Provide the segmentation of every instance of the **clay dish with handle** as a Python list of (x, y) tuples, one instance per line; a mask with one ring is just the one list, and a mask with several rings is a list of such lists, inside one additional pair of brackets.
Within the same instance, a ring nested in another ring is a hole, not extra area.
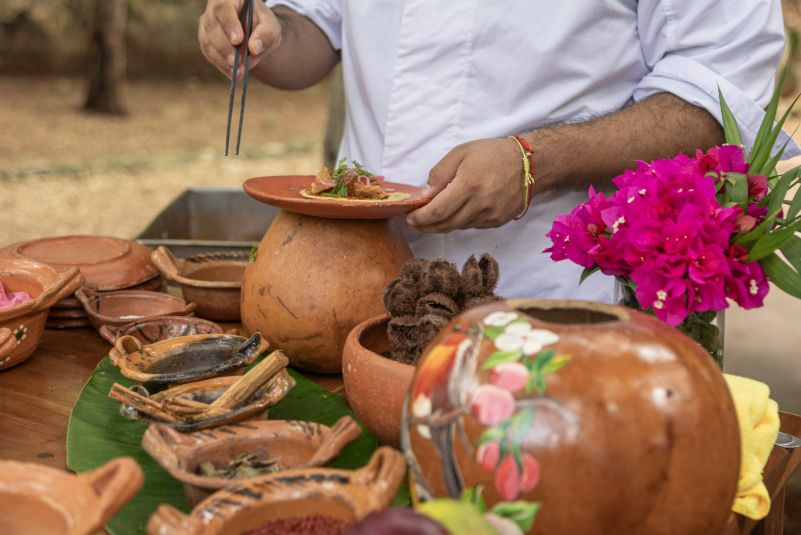
[(391, 348), (387, 336), (387, 326), (389, 318), (385, 313), (360, 323), (349, 334), (344, 347), (342, 365), (343, 380), (349, 404), (361, 422), (376, 435), (380, 442), (396, 447), (400, 446), (400, 439), (403, 405), (407, 390), (411, 384), (415, 369), (413, 365), (398, 362), (382, 355)]
[(4, 535), (56, 534), (63, 535), (89, 535), (97, 533), (108, 520), (137, 493), (143, 482), (143, 473), (136, 461), (128, 457), (121, 457), (110, 461), (96, 470), (78, 475), (33, 463), (24, 463), (13, 461), (0, 461), (0, 501), (3, 505), (4, 514), (0, 516), (0, 532)]
[(201, 473), (200, 466), (209, 461), (217, 468), (222, 468), (244, 455), (253, 455), (256, 461), (275, 461), (269, 468), (271, 473), (292, 469), (317, 467), (325, 465), (339, 455), (343, 448), (361, 435), (362, 431), (358, 423), (349, 416), (343, 416), (332, 428), (315, 422), (274, 420), (253, 420), (201, 432), (181, 433), (164, 424), (154, 424), (149, 427), (142, 438), (142, 446), (169, 473), (184, 484), (184, 492), (191, 507), (215, 491), (248, 480), (206, 476)]
[(133, 287), (150, 281), (158, 276), (158, 271), (150, 260), (150, 249), (142, 244), (113, 237), (99, 236), (76, 235), (51, 237), (15, 243), (0, 249), (0, 257), (31, 260), (45, 264), (59, 272), (63, 272), (73, 267), (78, 267), (85, 276), (84, 286), (94, 290), (109, 291)]
[(147, 319), (165, 316), (179, 316), (191, 314), (197, 306), (192, 303), (187, 303), (181, 298), (160, 292), (137, 290), (125, 290), (110, 292), (96, 292), (83, 288), (74, 293), (82, 305), (90, 321), (98, 330), (104, 325), (115, 328), (121, 327), (135, 320)]
[(232, 372), (250, 364), (258, 357), (266, 353), (269, 344), (258, 332), (249, 338), (226, 334), (201, 334), (168, 339), (151, 344), (143, 345), (139, 339), (129, 335), (119, 337), (109, 353), (110, 360), (120, 371), (123, 376), (144, 384), (146, 388), (154, 390), (177, 384), (190, 382)]
[[(253, 418), (266, 418), (268, 409), (280, 402), (295, 385), (294, 379), (283, 369), (255, 391), (244, 403), (234, 408), (224, 410), (217, 414), (199, 420), (188, 422), (179, 421), (161, 422), (174, 429), (183, 432), (196, 431), (230, 424)], [(150, 396), (150, 399), (158, 403), (179, 398), (193, 402), (211, 404), (228, 391), (243, 376), (225, 376), (179, 385)], [(124, 416), (156, 423), (161, 421), (137, 412), (134, 408), (123, 404), (121, 411)]]
[[(213, 322), (200, 318), (188, 316), (162, 316), (162, 317), (137, 320), (117, 328), (102, 325), (99, 330), (100, 335), (110, 343), (114, 345), (119, 337), (127, 335), (134, 336), (144, 344), (150, 344), (169, 339), (174, 338), (199, 334), (222, 334), (223, 330), (220, 326)], [(237, 334), (237, 330), (231, 329), (226, 334)]]
[(175, 258), (165, 246), (160, 246), (150, 255), (153, 262), (165, 278), (180, 285), (185, 299), (197, 304), (197, 314), (202, 317), (220, 321), (240, 321), (240, 300), (243, 275), (248, 262), (248, 254), (244, 252), (221, 252), (198, 255), (188, 259)]
[(33, 298), (23, 303), (8, 307), (0, 308), (0, 328), (11, 330), (13, 341), (7, 336), (0, 336), (0, 370), (6, 369), (22, 362), (30, 357), (38, 346), (48, 315), (50, 307), (64, 297), (72, 294), (80, 287), (84, 280), (83, 276), (77, 268), (71, 268), (62, 273), (58, 273), (47, 265), (31, 261), (14, 259), (0, 259), (0, 282), (8, 292), (25, 292)]
[(187, 515), (168, 505), (161, 505), (149, 520), (146, 531), (151, 535), (237, 535), (281, 518), (302, 517), (313, 513), (355, 522), (371, 512), (389, 506), (406, 472), (404, 455), (387, 446), (376, 449), (367, 466), (355, 471), (325, 468), (293, 469), (248, 480), (218, 491), (201, 502)]

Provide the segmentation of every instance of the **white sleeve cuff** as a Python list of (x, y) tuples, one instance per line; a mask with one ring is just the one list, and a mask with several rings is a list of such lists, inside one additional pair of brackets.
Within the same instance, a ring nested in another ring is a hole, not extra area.
[[(733, 84), (704, 65), (687, 57), (675, 55), (667, 55), (656, 63), (653, 70), (640, 81), (633, 94), (634, 101), (639, 102), (655, 94), (663, 92), (671, 93), (694, 105), (705, 109), (722, 123), (718, 93), (718, 85), (738, 124), (743, 141), (748, 149), (752, 147), (765, 113), (761, 107)], [(801, 155), (801, 148), (783, 130), (776, 141), (772, 153), (776, 152), (787, 143), (782, 160)]]
[(341, 2), (337, 0), (266, 0), (266, 4), (271, 8), (281, 5), (287, 7), (308, 18), (320, 28), (329, 40), (334, 49), (340, 50), (342, 46), (342, 19)]

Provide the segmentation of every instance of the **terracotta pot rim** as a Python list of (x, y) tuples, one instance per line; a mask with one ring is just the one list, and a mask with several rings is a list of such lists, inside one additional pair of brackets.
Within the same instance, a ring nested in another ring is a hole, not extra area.
[[(120, 327), (128, 323), (159, 319), (169, 316), (178, 316), (182, 313), (189, 314), (196, 308), (196, 304), (187, 302), (183, 299), (166, 293), (146, 290), (121, 290), (110, 292), (88, 293), (82, 288), (75, 293), (89, 317), (100, 322), (114, 325)], [(182, 305), (182, 309), (160, 312), (134, 319), (98, 313), (96, 304), (103, 300), (116, 299), (126, 299), (165, 303), (173, 303)]]
[(129, 322), (118, 327), (108, 326), (110, 330), (110, 335), (113, 336), (113, 340), (108, 338), (101, 330), (101, 335), (108, 341), (113, 344), (119, 336), (130, 335), (133, 331), (137, 331), (144, 327), (154, 324), (167, 323), (177, 323), (187, 325), (204, 325), (211, 328), (213, 331), (203, 334), (233, 334), (224, 331), (220, 325), (210, 320), (194, 316), (166, 315), (160, 316), (146, 317)]
[(587, 328), (597, 325), (607, 326), (613, 324), (630, 320), (633, 311), (617, 305), (587, 300), (557, 300), (533, 298), (519, 298), (506, 300), (509, 307), (522, 313), (527, 309), (556, 310), (575, 309), (612, 316), (614, 319), (603, 320), (592, 322), (557, 322), (534, 317), (538, 322), (555, 325), (565, 328)]
[(375, 363), (380, 366), (386, 367), (390, 369), (395, 369), (399, 372), (415, 369), (414, 365), (399, 362), (375, 352), (362, 344), (362, 337), (367, 330), (377, 327), (388, 322), (390, 318), (388, 314), (384, 313), (373, 317), (366, 320), (357, 325), (351, 332), (349, 336), (356, 346), (364, 350), (359, 358)]

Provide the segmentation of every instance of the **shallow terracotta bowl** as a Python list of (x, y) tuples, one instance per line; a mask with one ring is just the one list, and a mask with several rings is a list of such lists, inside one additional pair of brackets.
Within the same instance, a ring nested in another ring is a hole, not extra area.
[(223, 334), (223, 329), (215, 323), (201, 318), (185, 316), (165, 316), (161, 317), (134, 321), (116, 329), (105, 324), (99, 328), (100, 335), (113, 345), (119, 337), (128, 335), (133, 336), (145, 344), (149, 344), (168, 339), (199, 334)]
[(187, 304), (183, 299), (161, 292), (137, 290), (124, 290), (100, 293), (83, 288), (74, 293), (80, 301), (92, 324), (98, 330), (104, 325), (115, 328), (121, 327), (135, 320), (149, 319), (164, 316), (179, 316), (191, 314), (197, 306), (192, 303)]
[(346, 340), (343, 353), (343, 378), (349, 404), (362, 423), (375, 434), (381, 443), (399, 447), (403, 404), (406, 393), (412, 381), (415, 366), (398, 362), (383, 356), (382, 352), (389, 351), (390, 347), (387, 337), (388, 316), (380, 315), (362, 322), (353, 329)]
[(258, 460), (275, 460), (274, 471), (322, 466), (334, 459), (346, 445), (359, 437), (362, 432), (358, 423), (349, 416), (344, 416), (332, 427), (312, 422), (276, 420), (251, 420), (201, 432), (181, 433), (164, 424), (154, 424), (149, 426), (142, 439), (142, 447), (173, 476), (184, 484), (184, 491), (190, 506), (197, 504), (213, 492), (222, 488), (240, 483), (245, 480), (205, 476), (197, 472), (200, 465), (210, 461), (217, 467), (222, 467), (244, 454), (255, 454)]
[(390, 504), (406, 472), (405, 460), (401, 453), (389, 447), (378, 448), (366, 466), (356, 471), (325, 468), (316, 468), (289, 470), (244, 481), (216, 492), (200, 503), (187, 515), (168, 505), (161, 505), (149, 520), (147, 530), (150, 535), (238, 535), (272, 521), (284, 518), (303, 516), (315, 513), (355, 522), (375, 510), (382, 509)]
[(0, 533), (7, 535), (56, 534), (63, 535), (88, 535), (96, 533), (122, 506), (136, 494), (143, 482), (143, 473), (137, 462), (127, 456), (112, 460), (94, 471), (78, 475), (36, 464), (11, 461), (0, 461), (0, 503), (5, 511), (0, 516)]

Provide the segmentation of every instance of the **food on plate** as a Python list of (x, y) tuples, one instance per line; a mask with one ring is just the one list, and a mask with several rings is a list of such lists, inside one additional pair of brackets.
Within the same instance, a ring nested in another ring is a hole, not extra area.
[(351, 161), (352, 166), (347, 166), (347, 158), (342, 158), (338, 163), (337, 167), (332, 171), (327, 167), (323, 167), (309, 187), (299, 192), (301, 196), (312, 199), (329, 198), (346, 201), (385, 201), (395, 202), (407, 199), (411, 196), (406, 193), (392, 191), (384, 186), (382, 177), (376, 176), (363, 168), (357, 161)]

